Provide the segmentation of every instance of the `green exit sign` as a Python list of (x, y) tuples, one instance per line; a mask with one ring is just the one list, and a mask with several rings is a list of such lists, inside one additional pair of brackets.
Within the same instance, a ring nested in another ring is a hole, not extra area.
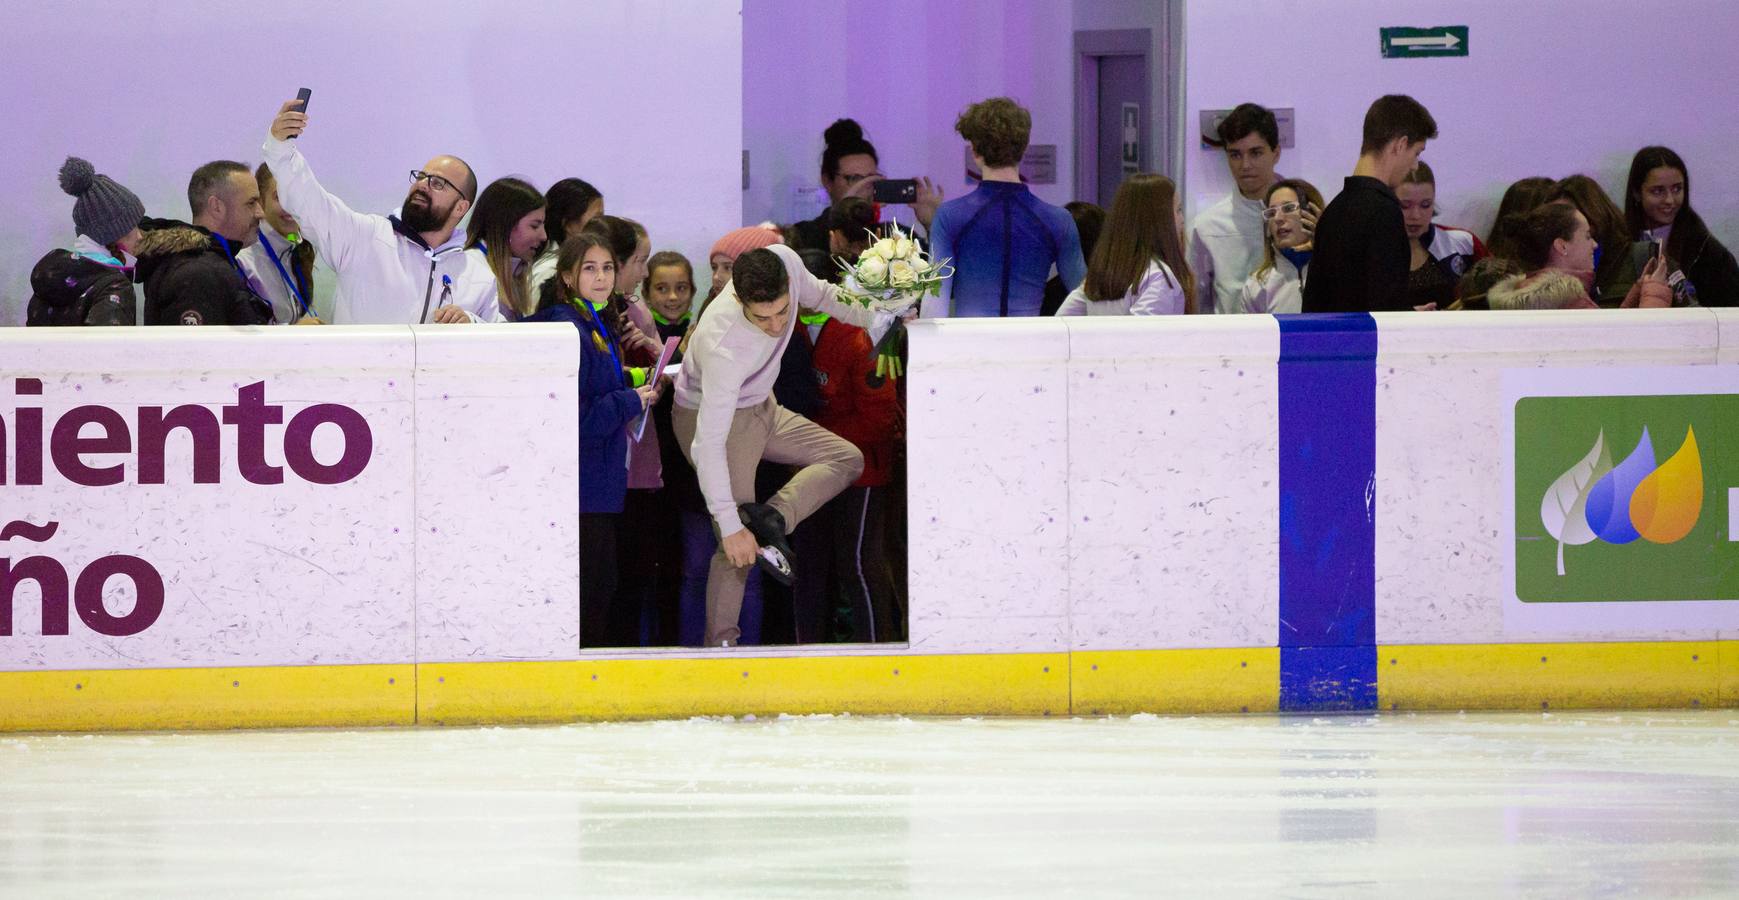
[(1387, 58), (1467, 57), (1469, 26), (1438, 26), (1425, 28), (1411, 27), (1388, 27), (1380, 29), (1382, 57)]

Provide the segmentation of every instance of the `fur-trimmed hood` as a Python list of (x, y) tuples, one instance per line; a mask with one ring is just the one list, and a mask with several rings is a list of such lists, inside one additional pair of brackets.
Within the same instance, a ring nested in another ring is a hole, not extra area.
[(1515, 275), (1502, 279), (1492, 286), (1486, 295), (1491, 310), (1517, 309), (1559, 309), (1591, 306), (1586, 287), (1574, 276), (1558, 270), (1546, 269), (1530, 275)]
[(192, 225), (175, 220), (157, 219), (148, 219), (141, 223), (142, 237), (134, 252), (139, 259), (144, 259), (182, 253), (210, 250), (216, 248), (209, 232)]

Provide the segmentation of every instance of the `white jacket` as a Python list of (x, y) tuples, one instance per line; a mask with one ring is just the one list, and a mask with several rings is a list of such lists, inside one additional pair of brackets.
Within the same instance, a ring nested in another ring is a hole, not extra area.
[(1186, 312), (1186, 300), (1183, 289), (1170, 269), (1163, 261), (1155, 259), (1134, 287), (1121, 298), (1097, 301), (1088, 299), (1083, 288), (1077, 288), (1069, 294), (1057, 311), (1056, 316), (1151, 315), (1178, 315)]
[[(302, 305), (293, 294), (289, 277), (293, 277), (291, 258), (295, 245), (263, 220), (259, 227), (259, 239), (235, 255), (246, 275), (251, 287), (257, 294), (271, 302), (276, 324), (292, 324), (304, 316)], [(303, 298), (322, 322), (332, 322), (335, 276), (317, 253), (312, 279), (314, 296)]]
[(1274, 267), (1258, 278), (1254, 272), (1242, 286), (1236, 308), (1224, 311), (1262, 314), (1275, 313), (1302, 313), (1302, 292), (1303, 282), (1308, 273), (1308, 262), (1302, 271), (1283, 255), (1277, 252)]
[(556, 274), (559, 257), (559, 245), (552, 241), (531, 265), (528, 277), (528, 288), (534, 301), (540, 297), (543, 285)]
[(1487, 255), (1483, 244), (1476, 235), (1464, 229), (1432, 224), (1421, 240), (1430, 256), (1446, 269), (1449, 274), (1458, 278), (1470, 268), (1473, 263)]
[(498, 319), (497, 285), (491, 271), (463, 248), (464, 232), (459, 228), (441, 247), (429, 248), (412, 231), (386, 216), (357, 213), (319, 186), (294, 141), (279, 141), (268, 136), (262, 147), (264, 158), (277, 179), (282, 204), (295, 218), (336, 274), (337, 288), (331, 322), (335, 324), (413, 324), (430, 322), (437, 308), (447, 305), (457, 306), (476, 322), (492, 322)]
[(1196, 279), (1199, 312), (1238, 312), (1237, 303), (1245, 281), (1261, 263), (1264, 241), (1264, 203), (1260, 200), (1248, 200), (1234, 189), (1229, 196), (1200, 213), (1192, 224), (1188, 255), (1190, 268)]

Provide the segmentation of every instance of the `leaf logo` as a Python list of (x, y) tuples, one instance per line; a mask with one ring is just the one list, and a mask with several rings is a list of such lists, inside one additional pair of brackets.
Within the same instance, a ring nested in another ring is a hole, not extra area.
[(1597, 537), (1586, 514), (1591, 487), (1612, 469), (1602, 430), (1597, 436), (1592, 448), (1585, 457), (1556, 479), (1546, 492), (1541, 504), (1541, 518), (1547, 532), (1558, 541), (1557, 560), (1557, 575), (1565, 575), (1564, 550), (1565, 545), (1579, 546), (1593, 541)]
[(1614, 467), (1601, 430), (1588, 454), (1555, 480), (1542, 498), (1541, 518), (1547, 532), (1558, 541), (1557, 575), (1565, 576), (1564, 547), (1585, 545), (1597, 540), (1622, 546), (1641, 538), (1656, 544), (1673, 544), (1688, 535), (1700, 517), (1703, 498), (1703, 480), (1700, 453), (1692, 427), (1678, 451), (1657, 467), (1650, 435), (1646, 426), (1635, 449)]

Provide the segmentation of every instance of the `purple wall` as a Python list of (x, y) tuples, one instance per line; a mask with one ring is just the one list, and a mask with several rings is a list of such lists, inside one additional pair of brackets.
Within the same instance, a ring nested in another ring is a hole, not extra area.
[(21, 324), (30, 268), (46, 250), (71, 243), (71, 198), (59, 191), (55, 174), (66, 154), (81, 155), (140, 195), (150, 214), (186, 218), (185, 179), (201, 163), (225, 157), (253, 165), (276, 105), (303, 85), (313, 88), (312, 125), (302, 148), (327, 187), (358, 209), (387, 212), (403, 198), (407, 171), (442, 151), (465, 156), (485, 179), (520, 173), (541, 187), (569, 174), (585, 177), (605, 191), (610, 211), (639, 218), (649, 227), (656, 248), (681, 248), (703, 266), (707, 247), (740, 219), (741, 22), (735, 2), (514, 0), (484, 5), (316, 0), (269, 7), (97, 0), (77, 5), (13, 6), (0, 33), (0, 106), (12, 121), (0, 133), (0, 154), (10, 174), (0, 189), (0, 324)]

